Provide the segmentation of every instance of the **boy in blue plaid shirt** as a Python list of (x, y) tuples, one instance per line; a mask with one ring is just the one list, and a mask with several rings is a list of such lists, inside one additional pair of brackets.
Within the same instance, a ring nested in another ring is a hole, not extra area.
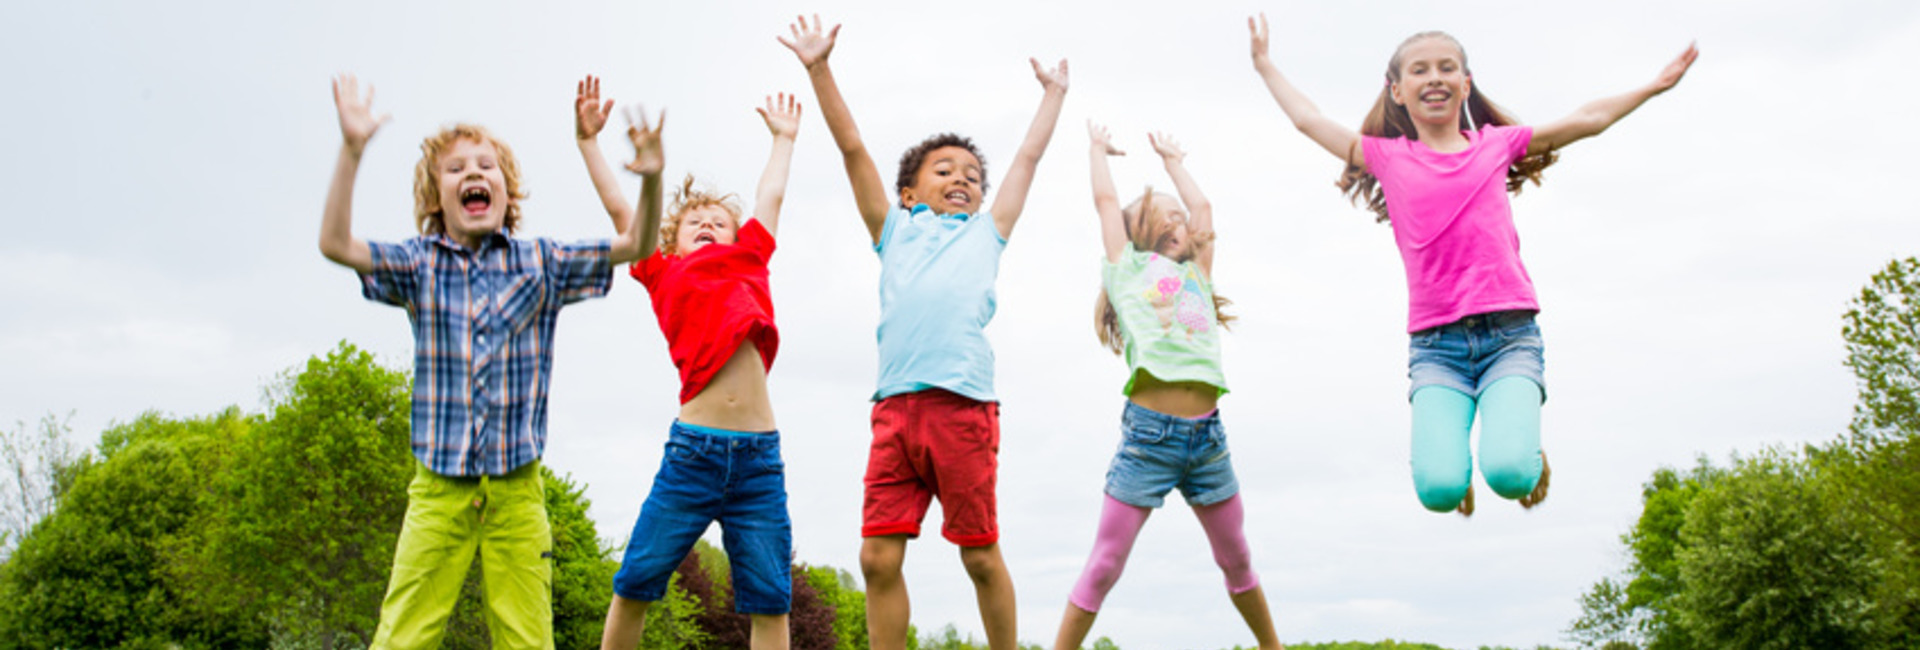
[[(614, 267), (649, 255), (656, 239), (652, 228), (628, 228), (615, 239), (566, 244), (510, 238), (520, 220), (519, 169), (510, 149), (479, 126), (455, 125), (427, 138), (414, 174), (415, 218), (421, 236), (399, 243), (365, 242), (351, 233), (351, 196), (358, 164), (366, 143), (389, 117), (373, 118), (371, 86), (363, 100), (355, 78), (347, 74), (332, 83), (344, 140), (324, 208), (320, 247), (326, 258), (358, 272), (367, 299), (406, 308), (415, 337), (411, 448), (421, 464), (409, 488), (409, 503), (372, 648), (436, 648), (476, 551), (481, 557), (490, 631), (496, 647), (552, 648), (551, 538), (538, 463), (545, 444), (546, 394), (551, 368), (554, 323), (562, 305), (606, 294)], [(640, 211), (658, 210), (662, 161), (657, 128), (630, 131), (642, 154), (632, 167), (644, 177)], [(579, 140), (591, 174), (609, 173), (593, 139)]]

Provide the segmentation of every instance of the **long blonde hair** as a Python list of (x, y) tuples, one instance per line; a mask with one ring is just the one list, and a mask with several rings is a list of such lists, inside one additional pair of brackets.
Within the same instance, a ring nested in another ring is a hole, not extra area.
[[(1167, 221), (1159, 218), (1152, 187), (1148, 186), (1142, 196), (1122, 209), (1122, 222), (1131, 244), (1137, 250), (1155, 252), (1173, 233)], [(1116, 355), (1123, 354), (1125, 345), (1124, 335), (1107, 291), (1103, 286), (1096, 301), (1095, 320), (1096, 334), (1102, 344)], [(1175, 262), (1187, 263), (1214, 243), (1215, 233), (1210, 230), (1203, 232), (1189, 232), (1192, 243)], [(1212, 295), (1216, 320), (1223, 329), (1230, 329), (1228, 324), (1237, 318), (1223, 311), (1233, 302), (1216, 292)]]
[[(1408, 45), (1425, 38), (1440, 38), (1450, 42), (1460, 53), (1463, 73), (1471, 77), (1464, 49), (1451, 35), (1441, 31), (1423, 31), (1410, 36), (1399, 45), (1388, 62), (1386, 80), (1374, 105), (1365, 118), (1361, 130), (1362, 135), (1376, 137), (1418, 139), (1418, 133), (1406, 108), (1392, 100), (1391, 87), (1401, 79), (1402, 56)], [(1336, 185), (1355, 205), (1364, 199), (1368, 209), (1375, 213), (1377, 223), (1390, 221), (1384, 196), (1376, 177), (1361, 166), (1349, 163)], [(1460, 118), (1459, 129), (1469, 130), (1492, 125), (1502, 126), (1520, 124), (1518, 120), (1503, 110), (1482, 91), (1482, 86), (1476, 82), (1472, 86)], [(1542, 170), (1557, 161), (1557, 152), (1548, 151), (1524, 156), (1513, 163), (1507, 173), (1507, 191), (1518, 194), (1526, 181), (1540, 185)]]

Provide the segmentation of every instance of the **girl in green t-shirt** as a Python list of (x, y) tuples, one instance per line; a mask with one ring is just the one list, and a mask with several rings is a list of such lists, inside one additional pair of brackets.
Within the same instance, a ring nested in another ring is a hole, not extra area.
[(1089, 123), (1092, 188), (1104, 243), (1103, 290), (1095, 311), (1100, 340), (1128, 363), (1129, 377), (1123, 391), (1129, 398), (1122, 417), (1122, 443), (1109, 469), (1102, 514), (1093, 549), (1069, 600), (1053, 647), (1077, 650), (1089, 632), (1103, 599), (1121, 574), (1133, 543), (1149, 515), (1175, 487), (1180, 490), (1201, 522), (1234, 604), (1264, 650), (1280, 648), (1265, 599), (1251, 564), (1242, 524), (1244, 512), (1216, 402), (1227, 390), (1220, 364), (1220, 331), (1228, 318), (1218, 312), (1228, 302), (1213, 293), (1211, 279), (1213, 257), (1211, 207), (1183, 165), (1185, 152), (1164, 133), (1148, 135), (1173, 181), (1179, 197), (1151, 192), (1122, 208), (1107, 163), (1108, 155), (1122, 155), (1105, 128)]

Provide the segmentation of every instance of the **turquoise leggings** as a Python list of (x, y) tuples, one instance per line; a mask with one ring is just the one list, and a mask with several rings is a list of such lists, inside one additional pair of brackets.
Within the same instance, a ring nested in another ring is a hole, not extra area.
[(1512, 376), (1499, 379), (1482, 391), (1478, 400), (1455, 389), (1443, 386), (1426, 386), (1415, 391), (1411, 399), (1413, 414), (1411, 445), (1411, 464), (1416, 492), (1423, 506), (1432, 511), (1447, 512), (1457, 508), (1466, 495), (1472, 479), (1473, 458), (1468, 447), (1476, 407), (1481, 416), (1480, 455), (1483, 476), (1488, 486), (1502, 498), (1517, 499), (1532, 492), (1541, 473), (1540, 413), (1543, 393), (1539, 385), (1525, 377)]

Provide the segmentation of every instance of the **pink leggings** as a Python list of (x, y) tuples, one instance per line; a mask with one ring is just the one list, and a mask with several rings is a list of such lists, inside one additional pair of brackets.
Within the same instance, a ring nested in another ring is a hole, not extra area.
[[(1126, 504), (1106, 495), (1095, 543), (1082, 574), (1070, 595), (1070, 603), (1086, 612), (1098, 612), (1107, 594), (1119, 578), (1138, 534), (1153, 509)], [(1251, 566), (1249, 550), (1243, 532), (1244, 509), (1239, 494), (1222, 502), (1193, 509), (1209, 540), (1215, 561), (1225, 574), (1225, 583), (1230, 594), (1239, 594), (1258, 587), (1258, 578)]]

